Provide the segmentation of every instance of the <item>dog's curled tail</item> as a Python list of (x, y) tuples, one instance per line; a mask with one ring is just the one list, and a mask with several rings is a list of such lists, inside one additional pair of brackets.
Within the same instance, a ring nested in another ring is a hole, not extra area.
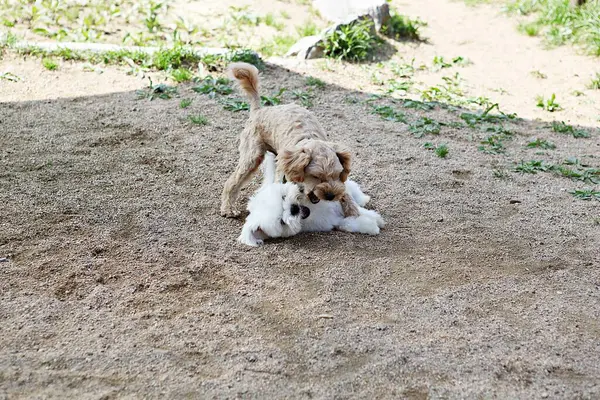
[(276, 163), (275, 156), (273, 153), (266, 151), (262, 164), (263, 172), (263, 185), (269, 184), (275, 182), (276, 168)]
[(261, 101), (259, 93), (259, 84), (258, 69), (253, 65), (246, 63), (240, 62), (236, 63), (230, 64), (228, 68), (228, 74), (230, 78), (236, 80), (246, 95), (250, 103), (250, 110), (252, 111), (260, 108)]

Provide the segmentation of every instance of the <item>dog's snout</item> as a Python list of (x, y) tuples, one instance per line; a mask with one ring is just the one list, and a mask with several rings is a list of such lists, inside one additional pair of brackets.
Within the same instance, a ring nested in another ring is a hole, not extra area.
[(294, 216), (298, 215), (300, 211), (300, 207), (296, 204), (292, 204), (290, 208), (290, 212), (292, 216)]
[(330, 192), (329, 192), (325, 194), (325, 199), (329, 201), (333, 200), (335, 198), (335, 194), (334, 194)]
[(308, 218), (310, 215), (310, 210), (309, 208), (304, 206), (300, 206), (301, 218), (304, 219)]

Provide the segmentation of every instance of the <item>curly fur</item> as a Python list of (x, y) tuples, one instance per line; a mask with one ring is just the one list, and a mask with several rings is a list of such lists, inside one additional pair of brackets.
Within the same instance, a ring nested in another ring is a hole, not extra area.
[(225, 184), (221, 200), (221, 215), (229, 217), (237, 217), (240, 213), (235, 204), (241, 188), (248, 182), (259, 166), (266, 151), (277, 154), (277, 171), (290, 181), (303, 183), (307, 191), (308, 198), (314, 203), (323, 200), (340, 201), (345, 216), (358, 216), (358, 209), (356, 204), (346, 191), (344, 183), (350, 173), (351, 157), (349, 152), (337, 144), (327, 141), (325, 132), (313, 114), (298, 105), (293, 104), (261, 108), (260, 103), (258, 70), (254, 66), (244, 63), (233, 63), (228, 69), (229, 76), (236, 80), (250, 102), (250, 117), (240, 137), (239, 151), (240, 155), (237, 167)]

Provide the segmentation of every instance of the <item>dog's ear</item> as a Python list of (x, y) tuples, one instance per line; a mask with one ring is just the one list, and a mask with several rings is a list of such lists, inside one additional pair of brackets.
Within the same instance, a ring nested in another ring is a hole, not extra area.
[(305, 174), (304, 170), (309, 164), (311, 160), (311, 156), (308, 149), (303, 148), (283, 151), (277, 156), (278, 168), (291, 182), (303, 182)]
[(343, 170), (340, 175), (340, 181), (345, 182), (349, 176), (351, 163), (351, 156), (349, 152), (344, 150), (336, 150), (336, 154), (343, 168)]

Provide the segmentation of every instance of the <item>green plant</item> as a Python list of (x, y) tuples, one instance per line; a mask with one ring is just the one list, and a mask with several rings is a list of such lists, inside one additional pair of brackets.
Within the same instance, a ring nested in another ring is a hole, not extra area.
[(272, 27), (278, 31), (280, 31), (284, 29), (285, 28), (285, 24), (277, 21), (275, 16), (271, 13), (269, 13), (265, 15), (264, 20), (265, 25)]
[(315, 86), (319, 88), (324, 88), (326, 84), (325, 82), (317, 78), (311, 76), (307, 76), (306, 79), (306, 84), (309, 86)]
[(569, 125), (562, 121), (552, 121), (552, 128), (554, 132), (565, 134), (569, 134), (576, 138), (589, 138), (590, 134), (584, 130), (576, 129), (571, 125)]
[(504, 154), (505, 150), (503, 142), (503, 137), (498, 135), (489, 135), (486, 139), (481, 141), (478, 150), (484, 153), (497, 155), (498, 154)]
[(228, 111), (237, 112), (247, 110), (249, 110), (249, 104), (243, 101), (235, 99), (224, 99), (220, 101), (224, 109)]
[(406, 108), (423, 110), (426, 111), (433, 110), (436, 106), (432, 103), (428, 102), (424, 102), (416, 100), (406, 100), (402, 102), (402, 106)]
[(425, 142), (423, 145), (424, 148), (429, 150), (433, 150), (435, 149), (435, 145), (433, 143), (429, 142)]
[(542, 139), (536, 138), (536, 139), (529, 142), (528, 142), (526, 146), (530, 148), (554, 149), (556, 148), (555, 144), (549, 141)]
[(52, 58), (50, 58), (46, 57), (42, 59), (42, 65), (48, 70), (53, 71), (58, 69), (58, 63)]
[(180, 108), (185, 108), (189, 107), (192, 103), (192, 99), (182, 99), (180, 102)]
[(318, 29), (317, 25), (313, 22), (309, 20), (307, 20), (303, 25), (297, 26), (296, 25), (296, 30), (300, 37), (312, 36), (317, 34), (318, 33)]
[(282, 55), (286, 53), (289, 49), (296, 41), (296, 37), (289, 35), (278, 35), (273, 37), (271, 41), (264, 41), (259, 48), (259, 52), (267, 56)]
[(397, 40), (420, 40), (419, 29), (428, 24), (418, 19), (412, 19), (406, 16), (395, 13), (392, 13), (388, 23), (382, 27), (382, 33)]
[(523, 33), (527, 34), (527, 35), (532, 37), (537, 36), (540, 32), (541, 27), (538, 23), (534, 22), (523, 22), (518, 25), (518, 30)]
[(390, 121), (406, 123), (406, 118), (404, 113), (396, 111), (395, 109), (386, 105), (382, 106), (374, 105), (372, 107), (371, 113), (379, 115), (382, 119)]
[(588, 188), (590, 189), (576, 189), (572, 191), (568, 192), (571, 194), (576, 198), (583, 200), (592, 200), (594, 199), (600, 201), (600, 191), (594, 189)]
[(283, 94), (287, 89), (285, 88), (281, 88), (277, 93), (271, 96), (262, 95), (261, 98), (261, 103), (268, 106), (279, 105), (281, 102), (281, 98)]
[(436, 135), (440, 133), (441, 128), (440, 123), (430, 118), (426, 117), (420, 118), (414, 123), (409, 126), (409, 130), (412, 132), (415, 137), (419, 138), (427, 134), (432, 134)]
[(526, 161), (522, 161), (515, 166), (515, 171), (523, 173), (537, 174), (535, 173), (539, 172), (545, 172), (550, 170), (554, 167), (550, 164), (548, 164), (543, 161), (536, 160)]
[(151, 79), (149, 79), (149, 84), (147, 88), (143, 90), (137, 90), (136, 93), (138, 99), (148, 98), (149, 100), (153, 100), (156, 98), (166, 100), (170, 99), (178, 94), (177, 88), (164, 84), (160, 84), (154, 85)]
[(309, 108), (313, 106), (313, 101), (311, 100), (315, 97), (311, 91), (292, 90), (292, 96), (296, 99), (300, 100), (301, 104), (305, 107)]
[(208, 120), (205, 116), (199, 115), (190, 115), (189, 118), (190, 121), (195, 124), (200, 125), (206, 125), (208, 124)]
[(209, 95), (209, 97), (214, 98), (216, 94), (225, 95), (231, 94), (233, 92), (233, 88), (230, 85), (230, 81), (226, 78), (218, 77), (220, 78), (215, 78), (211, 76), (207, 76), (201, 80), (195, 80), (199, 85), (192, 87), (192, 90), (198, 93), (202, 94)]
[(594, 79), (593, 77), (588, 87), (591, 89), (596, 89), (596, 90), (600, 89), (600, 73), (596, 73)]
[(0, 73), (0, 79), (16, 82), (22, 79), (18, 76), (10, 72), (3, 72), (5, 73)]
[(547, 111), (552, 112), (558, 111), (562, 110), (562, 107), (556, 101), (556, 95), (553, 93), (549, 99), (545, 100), (543, 96), (538, 96), (536, 99), (537, 103), (537, 107), (541, 108)]
[(351, 61), (361, 61), (366, 60), (376, 41), (375, 37), (372, 34), (373, 23), (371, 19), (357, 21), (347, 25), (343, 25), (332, 31), (326, 34), (323, 44), (325, 56), (335, 58)]
[[(490, 123), (498, 123), (508, 119), (512, 119), (516, 118), (516, 114), (506, 114), (500, 110), (499, 105), (496, 103), (489, 105), (486, 109), (479, 113), (461, 113), (460, 118), (466, 122), (470, 127), (474, 127), (478, 124), (483, 122)], [(495, 108), (500, 114), (490, 114)]]
[(434, 150), (437, 156), (441, 158), (446, 158), (449, 152), (448, 146), (445, 144), (441, 144)]
[(179, 68), (171, 71), (170, 76), (173, 80), (179, 83), (188, 81), (192, 79), (193, 75), (193, 74), (189, 69), (183, 68)]
[(547, 79), (547, 75), (538, 70), (533, 70), (535, 71), (531, 71), (531, 75), (539, 79)]

